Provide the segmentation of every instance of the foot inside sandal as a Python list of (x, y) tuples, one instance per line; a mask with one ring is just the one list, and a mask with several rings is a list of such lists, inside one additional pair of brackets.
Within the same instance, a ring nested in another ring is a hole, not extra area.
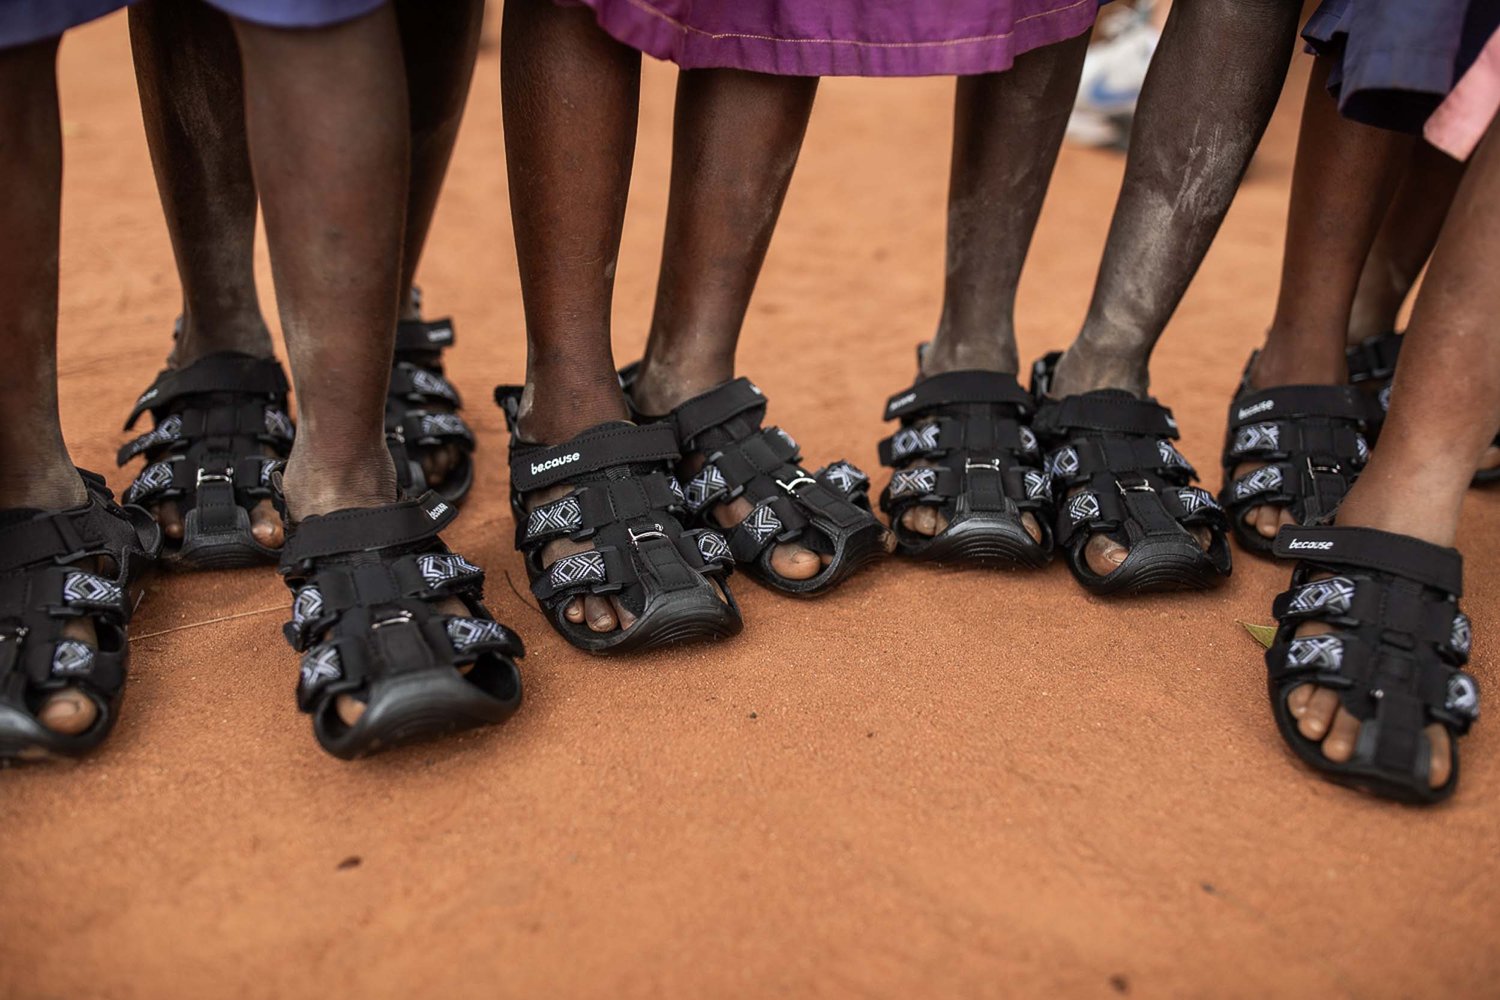
[(393, 367), (387, 396), (385, 421), (387, 438), (403, 492), (414, 497), (431, 488), (452, 503), (461, 503), (471, 488), (474, 474), (472, 457), (476, 442), (471, 430), (458, 412), (462, 407), (462, 398), (444, 374), (442, 351), (455, 343), (453, 321), (410, 319), (398, 323)]

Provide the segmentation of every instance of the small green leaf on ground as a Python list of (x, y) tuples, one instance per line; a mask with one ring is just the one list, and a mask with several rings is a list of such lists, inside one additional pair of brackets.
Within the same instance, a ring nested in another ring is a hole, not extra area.
[(1269, 648), (1274, 641), (1277, 629), (1276, 625), (1259, 625), (1248, 622), (1237, 620), (1249, 633), (1252, 637), (1264, 647)]

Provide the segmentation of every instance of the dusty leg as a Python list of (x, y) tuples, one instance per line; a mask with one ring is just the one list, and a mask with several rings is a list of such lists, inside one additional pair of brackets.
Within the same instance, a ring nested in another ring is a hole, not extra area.
[[(182, 368), (207, 355), (230, 351), (263, 358), (274, 355), (270, 335), (259, 305), (253, 263), (257, 199), (246, 142), (240, 57), (229, 18), (198, 0), (144, 0), (130, 7), (129, 25), (144, 124), (183, 295), (182, 324), (168, 363)], [(284, 538), (280, 519), (269, 499), (251, 510), (251, 531), (263, 545), (278, 547)], [(184, 527), (176, 502), (165, 502), (153, 510), (168, 538), (181, 539)]]
[[(1250, 379), (1256, 388), (1290, 385), (1341, 384), (1347, 381), (1345, 347), (1355, 289), (1375, 235), (1410, 151), (1412, 138), (1342, 118), (1326, 87), (1329, 59), (1319, 58), (1309, 79), (1298, 143), (1280, 288), (1274, 318)], [(1295, 520), (1286, 508), (1267, 505), (1246, 510), (1244, 519), (1266, 538), (1274, 538), (1280, 526)], [(1233, 470), (1237, 477), (1262, 463), (1246, 463)]]
[[(959, 78), (956, 90), (954, 138), (950, 175), (944, 300), (938, 328), (923, 357), (922, 371), (926, 376), (959, 369), (983, 369), (1013, 373), (1018, 371), (1014, 310), (1017, 287), (1071, 110), (1089, 40), (1086, 35), (1022, 55), (1009, 72)], [(913, 507), (902, 516), (904, 527), (933, 536), (947, 529), (949, 523), (935, 507)], [(1028, 532), (1040, 540), (1041, 529), (1029, 512), (1021, 517)], [(932, 464), (923, 458), (909, 465)]]
[[(87, 503), (87, 494), (65, 446), (60, 425), (57, 388), (58, 265), (62, 159), (61, 133), (55, 70), (57, 38), (21, 47), (0, 50), (0, 232), (6, 233), (0, 252), (0, 351), (6, 362), (0, 369), (0, 519), (11, 509), (70, 509)], [(52, 696), (39, 710), (40, 721), (55, 731), (70, 734), (86, 731), (96, 718), (95, 702), (77, 691), (64, 690)], [(69, 624), (67, 635), (92, 645), (97, 641), (92, 623), (85, 617)]]
[[(676, 106), (672, 178), (664, 248), (651, 331), (641, 372), (634, 390), (635, 403), (644, 413), (665, 414), (683, 401), (734, 378), (734, 355), (740, 331), (799, 153), (818, 82), (816, 78), (781, 77), (730, 70), (694, 70), (680, 73)], [(772, 567), (789, 580), (816, 576), (824, 563), (814, 551), (799, 545), (783, 544), (773, 550)], [(720, 525), (731, 528), (750, 513), (751, 503), (742, 499), (719, 505), (713, 513)], [(702, 462), (702, 456), (689, 456), (690, 466)]]
[(1059, 365), (1055, 388), (1062, 396), (1110, 386), (1145, 395), (1150, 354), (1215, 237), (1277, 101), (1291, 55), (1301, 4), (1293, 0), (1197, 0), (1173, 5), (1142, 92), (1134, 124), (1123, 189), (1113, 219), (1094, 294), (1082, 331)]
[[(629, 411), (619, 385), (610, 345), (611, 298), (634, 149), (639, 96), (639, 53), (605, 36), (586, 7), (557, 7), (551, 0), (511, 0), (505, 5), (502, 28), (502, 96), (511, 206), (527, 329), (528, 352), (526, 388), (521, 407), (520, 432), (526, 441), (556, 444), (604, 421), (629, 419)], [(568, 606), (567, 618), (603, 632), (634, 623), (629, 613), (616, 602), (592, 596)], [(561, 539), (544, 549), (543, 558), (549, 562), (588, 546)], [(563, 487), (527, 497), (537, 505), (568, 491)]]
[[(1301, 6), (1296, 0), (1197, 0), (1173, 4), (1138, 103), (1121, 195), (1115, 211), (1093, 297), (1081, 332), (1058, 364), (1053, 391), (1062, 396), (1115, 387), (1143, 396), (1149, 391), (1149, 356), (1215, 237), (1277, 101), (1291, 54)], [(1128, 550), (1100, 534), (1090, 539), (1085, 556), (1094, 573), (1108, 574), (1126, 559)], [(1212, 541), (1207, 531), (1199, 529), (1199, 540), (1205, 547)]]
[[(1493, 326), (1500, 305), (1500, 284), (1493, 279), (1500, 270), (1500, 130), (1493, 126), (1472, 159), (1433, 257), (1429, 276), (1419, 296), (1394, 383), (1391, 408), (1378, 448), (1339, 510), (1338, 525), (1375, 527), (1447, 546), (1454, 545), (1462, 502), (1479, 458), (1500, 429), (1500, 340)], [(1323, 753), (1332, 760), (1345, 761), (1351, 756), (1359, 733), (1359, 721), (1340, 707), (1332, 691), (1305, 685), (1288, 696), (1304, 737), (1323, 740)], [(1435, 725), (1427, 729), (1432, 742), (1431, 784), (1442, 785), (1449, 775), (1449, 742), (1445, 729)]]

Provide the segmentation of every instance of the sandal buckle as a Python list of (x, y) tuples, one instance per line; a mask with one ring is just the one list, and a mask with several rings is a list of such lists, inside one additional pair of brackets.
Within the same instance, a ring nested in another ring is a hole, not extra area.
[(198, 486), (211, 482), (219, 482), (233, 484), (234, 480), (233, 469), (226, 466), (224, 473), (220, 474), (208, 472), (200, 466), (197, 473), (196, 482)]
[(12, 640), (19, 646), (29, 633), (29, 628), (25, 626), (17, 626), (11, 630), (0, 630), (0, 643), (8, 640)]
[(799, 470), (799, 474), (789, 482), (778, 479), (776, 484), (784, 489), (787, 493), (795, 495), (796, 488), (804, 484), (815, 484), (815, 480)]
[(1306, 466), (1310, 477), (1320, 473), (1335, 475), (1342, 475), (1343, 471), (1340, 465), (1336, 463), (1330, 466), (1315, 463), (1313, 458), (1310, 455), (1306, 460)]
[(374, 622), (371, 625), (371, 630), (377, 630), (386, 626), (400, 624), (406, 624), (413, 621), (413, 616), (409, 611), (402, 610), (392, 615)]
[(977, 469), (981, 469), (999, 472), (1001, 471), (1000, 465), (998, 459), (994, 459), (987, 461), (975, 461), (971, 459), (966, 459), (965, 464), (965, 472)]
[(634, 528), (626, 527), (631, 543), (639, 547), (640, 542), (652, 539), (666, 539), (667, 537), (660, 524), (658, 523), (645, 530), (638, 532)]
[(1127, 484), (1118, 479), (1115, 480), (1115, 484), (1120, 493), (1124, 495), (1132, 492), (1155, 493), (1156, 491), (1144, 477), (1138, 476), (1135, 480)]

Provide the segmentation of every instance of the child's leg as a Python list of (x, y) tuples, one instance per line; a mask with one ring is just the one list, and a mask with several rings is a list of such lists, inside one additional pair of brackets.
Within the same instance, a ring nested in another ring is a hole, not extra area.
[(526, 318), (528, 344), (527, 387), (520, 415), (521, 434), (529, 441), (557, 444), (600, 422), (629, 417), (610, 348), (610, 318), (614, 276), (633, 157), (639, 96), (639, 54), (602, 33), (588, 8), (560, 8), (550, 0), (513, 0), (505, 5), (502, 30), (502, 95), (511, 208)]
[(725, 69), (682, 71), (676, 99), (671, 186), (663, 254), (649, 339), (634, 393), (635, 404), (647, 413), (664, 414), (686, 400), (735, 377), (735, 351), (740, 331), (801, 147), (818, 82), (816, 78), (774, 76)]
[[(1339, 510), (1338, 525), (1371, 527), (1407, 535), (1443, 546), (1454, 545), (1462, 503), (1479, 458), (1500, 428), (1500, 336), (1496, 336), (1494, 317), (1500, 313), (1500, 284), (1493, 279), (1500, 270), (1500, 129), (1493, 125), (1469, 164), (1433, 257), (1430, 272), (1417, 301), (1394, 384), (1390, 411), (1377, 450)], [(1288, 700), (1304, 737), (1323, 740), (1323, 753), (1335, 762), (1350, 759), (1359, 731), (1359, 721), (1340, 707), (1334, 691), (1307, 686), (1294, 690)], [(1431, 784), (1436, 788), (1448, 779), (1449, 739), (1442, 726), (1427, 729), (1432, 742)]]
[[(526, 320), (528, 351), (526, 381), (517, 434), (527, 441), (556, 445), (599, 423), (630, 418), (611, 352), (610, 327), (613, 282), (632, 165), (639, 98), (640, 53), (607, 37), (586, 7), (563, 8), (548, 0), (508, 0), (502, 22), (502, 97), (511, 209)], [(602, 632), (630, 626), (634, 620), (619, 602), (592, 595), (568, 605), (567, 617)], [(546, 564), (588, 547), (564, 539), (550, 543), (542, 552)], [(533, 507), (569, 492), (566, 484), (527, 496)]]
[(1087, 47), (1088, 34), (1021, 55), (1008, 72), (958, 78), (947, 221), (946, 278), (940, 323), (923, 359), (923, 373), (929, 375), (960, 369), (981, 369), (1012, 373), (1020, 369), (1015, 339), (1014, 309), (1017, 287), (1067, 123)]
[(395, 474), (383, 433), (384, 400), (393, 349), (409, 156), (406, 91), (395, 14), (386, 6), (366, 17), (324, 29), (288, 31), (234, 22), (244, 64), (247, 134), (256, 183), (261, 195), (279, 306), (302, 422), (283, 478), (289, 509), (294, 517), (390, 503), (396, 498)]
[(1277, 101), (1292, 50), (1301, 4), (1295, 0), (1197, 0), (1173, 5), (1143, 90), (1135, 119), (1124, 184), (1108, 238), (1095, 291), (1082, 332), (1057, 367), (1054, 389), (1061, 396), (1112, 386), (1143, 395), (1147, 390), (1149, 356), (1212, 242)]
[(436, 4), (426, 0), (400, 0), (395, 4), (408, 82), (411, 130), (411, 167), (401, 281), (402, 318), (418, 319), (413, 284), (459, 130), (476, 59), (484, 7), (483, 0), (451, 0)]
[(1349, 322), (1348, 341), (1352, 344), (1396, 330), (1400, 311), (1433, 251), (1464, 170), (1464, 165), (1424, 142), (1416, 142), (1361, 274)]
[[(0, 515), (12, 509), (66, 510), (86, 503), (86, 491), (65, 446), (60, 425), (57, 389), (58, 268), (62, 151), (55, 64), (57, 43), (55, 39), (0, 51), (0, 231), (6, 234), (0, 257), (0, 350), (7, 363), (0, 365)], [(36, 716), (53, 731), (80, 734), (93, 724), (97, 710), (92, 700), (73, 690), (62, 690), (41, 707)], [(95, 634), (90, 618), (80, 617), (68, 625), (67, 636), (93, 645)]]
[(209, 354), (233, 351), (264, 358), (273, 356), (271, 337), (260, 309), (253, 268), (257, 199), (246, 143), (241, 65), (230, 19), (199, 0), (142, 0), (129, 9), (130, 34), (147, 138), (183, 292), (182, 325), (171, 356), (171, 365), (181, 368)]
[[(1344, 119), (1326, 88), (1330, 60), (1319, 58), (1310, 74), (1299, 136), (1279, 294), (1273, 321), (1250, 378), (1256, 389), (1288, 385), (1336, 385), (1348, 381), (1345, 351), (1350, 312), (1360, 273), (1412, 143), (1410, 137)], [(1265, 538), (1274, 538), (1281, 525), (1296, 522), (1288, 508), (1266, 505), (1249, 509), (1243, 516)], [(1237, 478), (1262, 463), (1243, 463), (1232, 472)]]

